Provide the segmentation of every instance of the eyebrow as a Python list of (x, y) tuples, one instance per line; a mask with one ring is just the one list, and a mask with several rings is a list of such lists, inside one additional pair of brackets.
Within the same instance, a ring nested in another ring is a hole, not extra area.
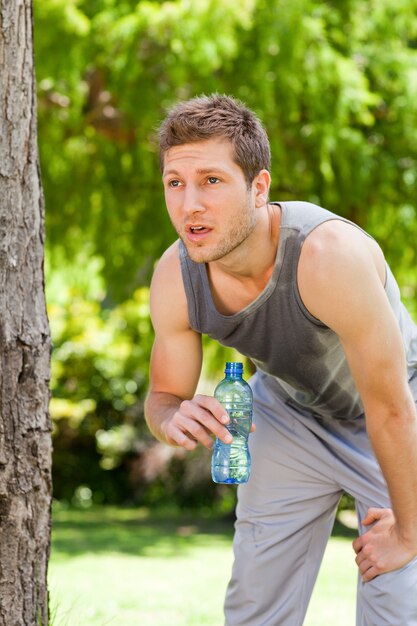
[[(218, 167), (218, 166), (213, 165), (212, 167), (198, 168), (195, 172), (200, 175), (213, 174), (221, 174), (226, 175), (227, 171)], [(164, 172), (163, 177), (165, 177), (173, 175), (180, 175), (178, 171), (175, 169), (169, 169)]]
[(203, 168), (199, 168), (195, 171), (199, 174), (203, 174), (216, 173), (226, 174), (228, 172), (227, 171), (217, 166), (213, 166), (211, 167)]

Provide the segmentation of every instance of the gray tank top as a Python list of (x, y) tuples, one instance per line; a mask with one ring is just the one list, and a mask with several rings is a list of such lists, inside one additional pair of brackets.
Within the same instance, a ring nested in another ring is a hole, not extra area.
[[(319, 417), (330, 417), (338, 419), (353, 419), (363, 413), (363, 407), (353, 380), (338, 335), (310, 314), (303, 304), (298, 290), (297, 279), (297, 267), (303, 241), (311, 231), (323, 222), (336, 219), (353, 224), (347, 220), (311, 203), (291, 201), (278, 203), (282, 209), (280, 239), (272, 275), (267, 285), (257, 298), (243, 309), (233, 315), (224, 315), (218, 312), (213, 301), (205, 264), (193, 262), (188, 256), (185, 246), (180, 242), (180, 259), (183, 279), (187, 300), (190, 326), (200, 333), (208, 335), (226, 346), (232, 347), (251, 359), (260, 370), (265, 373), (264, 379), (287, 403)], [(417, 329), (400, 299), (399, 288), (388, 266), (385, 290), (400, 327), (405, 345), (409, 378), (415, 374), (417, 369)]]

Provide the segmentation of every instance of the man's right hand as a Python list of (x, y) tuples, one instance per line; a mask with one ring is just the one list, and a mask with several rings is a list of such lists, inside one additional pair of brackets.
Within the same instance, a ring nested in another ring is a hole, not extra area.
[(200, 443), (209, 449), (213, 447), (213, 436), (217, 437), (227, 444), (231, 443), (233, 438), (225, 426), (229, 421), (229, 417), (223, 407), (214, 397), (203, 395), (197, 395), (190, 400), (186, 400), (182, 401), (175, 413), (161, 424), (161, 432), (169, 445), (174, 445), (183, 447), (188, 450), (194, 450), (198, 443)]

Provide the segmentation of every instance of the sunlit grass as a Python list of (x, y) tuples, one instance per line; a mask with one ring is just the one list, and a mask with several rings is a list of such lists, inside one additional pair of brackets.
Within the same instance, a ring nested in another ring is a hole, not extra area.
[(357, 569), (354, 559), (355, 555), (351, 544), (352, 538), (333, 536), (328, 545), (319, 574), (310, 604), (304, 626), (355, 626)]
[[(54, 513), (53, 544), (49, 578), (52, 608), (54, 612), (53, 626), (223, 626), (222, 604), (232, 562), (231, 546), (233, 526), (232, 520), (213, 520), (177, 514), (150, 513), (144, 510), (104, 508), (90, 511), (69, 511), (59, 510)], [(355, 570), (350, 538), (336, 536), (331, 539), (311, 604), (305, 626), (352, 626), (354, 622)]]

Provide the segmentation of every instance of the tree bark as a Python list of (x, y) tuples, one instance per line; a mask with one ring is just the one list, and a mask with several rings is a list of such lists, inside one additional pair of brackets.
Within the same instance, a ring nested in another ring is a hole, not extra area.
[(0, 0), (0, 626), (48, 625), (47, 565), (50, 545), (51, 464), (51, 429), (48, 411), (49, 391), (50, 335), (45, 305), (43, 265), (44, 233), (44, 210), (38, 160), (36, 113), (36, 89), (34, 76), (32, 11), (31, 0)]

